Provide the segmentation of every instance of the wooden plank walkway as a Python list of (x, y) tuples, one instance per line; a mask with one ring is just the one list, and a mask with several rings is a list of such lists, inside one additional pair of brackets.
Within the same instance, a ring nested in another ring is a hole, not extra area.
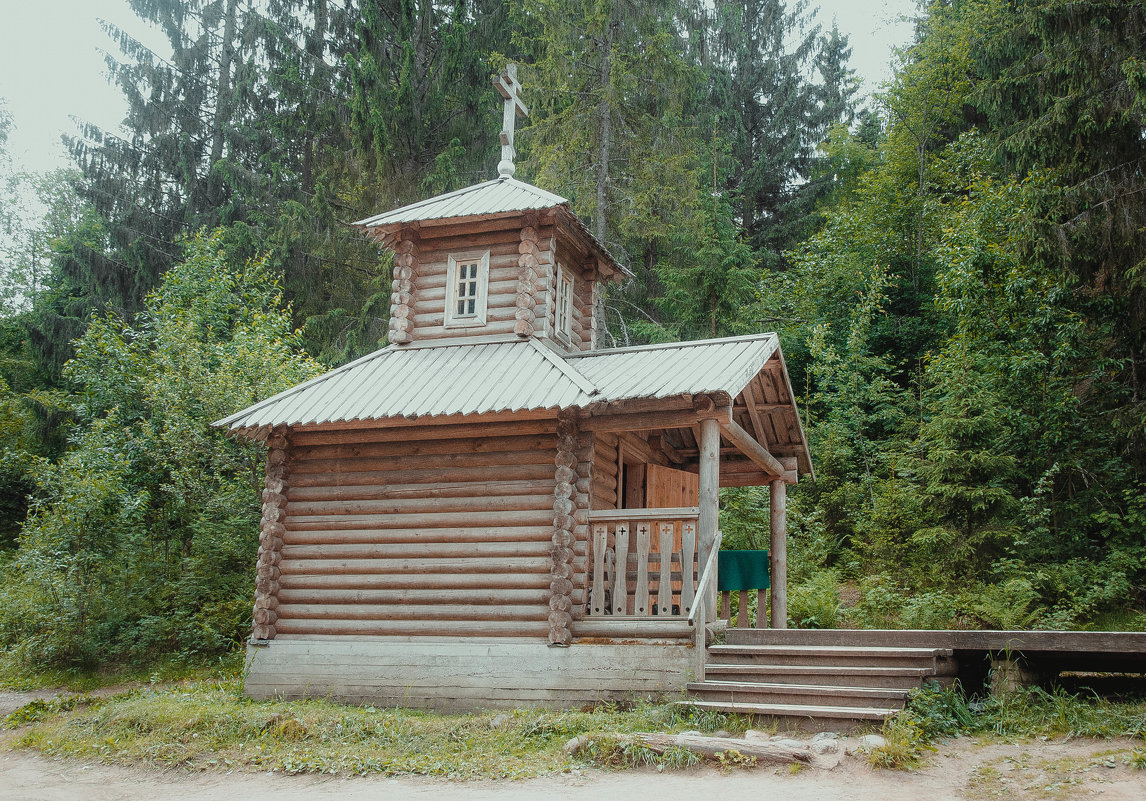
[(890, 647), (948, 648), (954, 650), (1047, 652), (1139, 655), (1146, 658), (1146, 632), (1012, 631), (977, 630), (871, 630), (829, 629), (807, 630), (747, 629), (729, 628), (728, 644), (877, 646)]

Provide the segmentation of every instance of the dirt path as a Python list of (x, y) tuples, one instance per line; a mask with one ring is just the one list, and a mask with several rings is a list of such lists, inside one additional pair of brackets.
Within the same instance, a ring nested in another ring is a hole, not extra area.
[(86, 693), (77, 693), (61, 688), (44, 688), (39, 690), (27, 692), (21, 692), (6, 690), (0, 690), (0, 719), (23, 706), (35, 700), (42, 700), (46, 701), (76, 695), (89, 695), (93, 697), (105, 697), (126, 691), (139, 685), (133, 684), (121, 684), (97, 689)]
[(178, 801), (185, 799), (207, 801), (363, 801), (384, 798), (390, 801), (526, 801), (558, 795), (562, 801), (699, 801), (780, 797), (790, 801), (897, 801), (1004, 798), (1008, 801), (1092, 798), (1107, 801), (1142, 801), (1146, 796), (1146, 771), (1130, 769), (1122, 759), (1136, 744), (1126, 740), (976, 745), (964, 739), (942, 745), (929, 768), (913, 773), (872, 770), (859, 760), (849, 759), (832, 771), (805, 770), (792, 775), (785, 769), (760, 768), (727, 773), (705, 770), (657, 774), (646, 770), (611, 773), (589, 771), (516, 782), (449, 782), (429, 779), (339, 778), (241, 773), (192, 773), (111, 766), (78, 760), (53, 760), (29, 751), (0, 751), (0, 799), (7, 801)]
[(37, 699), (49, 700), (60, 696), (61, 692), (51, 688), (33, 692), (20, 692), (0, 690), (0, 719), (19, 708)]

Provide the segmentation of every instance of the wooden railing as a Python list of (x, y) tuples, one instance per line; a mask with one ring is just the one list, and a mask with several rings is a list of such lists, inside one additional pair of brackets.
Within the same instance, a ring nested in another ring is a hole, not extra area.
[(691, 619), (696, 604), (698, 575), (697, 552), (698, 508), (682, 508), (602, 510), (590, 512), (590, 572), (586, 616), (591, 617), (670, 618)]
[[(768, 589), (746, 590), (735, 591), (720, 591), (718, 620), (726, 621), (729, 627), (760, 628), (768, 628), (767, 601)], [(752, 593), (756, 593), (757, 597), (756, 613), (754, 621), (749, 606), (749, 601)], [(733, 604), (733, 596), (737, 597)]]
[(722, 534), (718, 529), (713, 547), (705, 564), (702, 569), (696, 590), (697, 602), (688, 614), (688, 620), (691, 625), (698, 617), (703, 623), (705, 616), (703, 612), (704, 600), (709, 593), (710, 587), (715, 586), (717, 579), (717, 569), (718, 555), (722, 541)]

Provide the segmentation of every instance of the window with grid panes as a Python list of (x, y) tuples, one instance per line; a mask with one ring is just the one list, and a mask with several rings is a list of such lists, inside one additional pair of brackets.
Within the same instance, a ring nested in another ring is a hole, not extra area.
[(572, 329), (574, 277), (563, 267), (559, 267), (555, 315), (556, 330), (559, 337), (566, 342), (570, 341)]
[(474, 261), (472, 262), (459, 262), (457, 268), (456, 301), (455, 316), (459, 318), (476, 316), (478, 296), (480, 262)]
[(445, 326), (450, 327), (465, 327), (482, 326), (486, 323), (487, 290), (489, 263), (489, 253), (487, 251), (479, 255), (474, 253), (450, 255), (448, 259), (447, 290), (445, 313)]

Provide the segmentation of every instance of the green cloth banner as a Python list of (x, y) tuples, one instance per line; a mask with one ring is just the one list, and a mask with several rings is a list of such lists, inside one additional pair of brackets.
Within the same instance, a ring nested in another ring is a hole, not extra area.
[(717, 586), (719, 591), (732, 591), (770, 588), (769, 552), (765, 550), (721, 550), (718, 554), (718, 569)]

